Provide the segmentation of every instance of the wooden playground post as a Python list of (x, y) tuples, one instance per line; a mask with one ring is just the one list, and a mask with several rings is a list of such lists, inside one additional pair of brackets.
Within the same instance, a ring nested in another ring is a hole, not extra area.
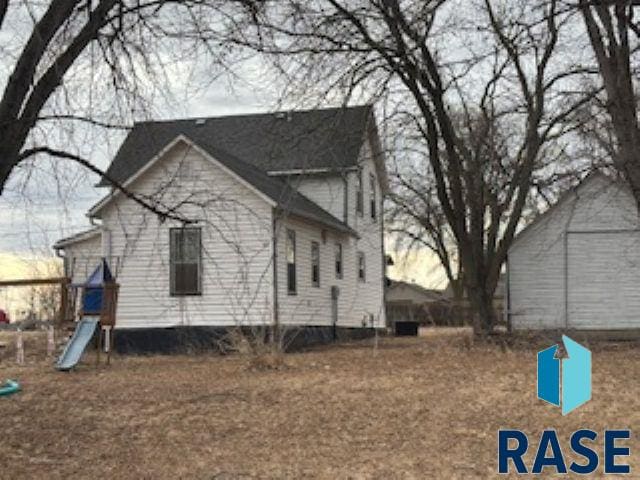
[(16, 345), (16, 363), (19, 365), (24, 365), (25, 361), (24, 348), (24, 342), (21, 328), (17, 330)]
[(53, 326), (49, 326), (47, 330), (47, 358), (53, 357), (55, 352), (55, 343), (54, 328)]
[(100, 357), (100, 351), (104, 343), (105, 352), (107, 356), (107, 365), (110, 364), (111, 353), (113, 346), (113, 339), (116, 316), (116, 311), (119, 288), (118, 284), (114, 282), (106, 282), (103, 287), (103, 296), (102, 309), (100, 315), (100, 330), (98, 344), (97, 362), (99, 363)]
[(64, 278), (61, 282), (61, 289), (60, 308), (58, 314), (58, 325), (63, 325), (68, 318), (69, 302), (69, 293), (68, 291), (71, 280), (68, 278)]

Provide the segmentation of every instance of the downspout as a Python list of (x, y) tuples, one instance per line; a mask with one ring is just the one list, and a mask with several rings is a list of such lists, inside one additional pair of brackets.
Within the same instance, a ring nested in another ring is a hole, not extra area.
[(387, 276), (387, 271), (386, 270), (387, 266), (384, 241), (384, 212), (383, 208), (384, 202), (384, 193), (382, 192), (382, 188), (380, 188), (380, 196), (381, 198), (379, 207), (380, 209), (380, 226), (381, 248), (382, 274), (382, 314), (384, 311), (384, 317), (385, 321), (381, 328), (387, 328), (386, 302), (387, 284), (386, 280)]
[[(277, 241), (277, 219), (276, 210), (272, 208), (272, 260), (273, 282), (273, 330), (274, 328), (273, 334), (277, 333), (279, 325), (279, 315), (278, 292), (278, 277), (277, 272), (278, 268)], [(274, 337), (272, 340), (276, 340)]]
[(346, 225), (349, 225), (348, 218), (348, 211), (349, 213), (348, 207), (349, 187), (348, 179), (349, 171), (343, 171), (342, 177), (344, 185), (344, 200), (343, 209), (344, 207), (343, 216), (343, 220)]
[(504, 291), (505, 298), (504, 313), (507, 330), (510, 334), (512, 332), (511, 313), (510, 285), (509, 254), (507, 254), (505, 261), (506, 270), (505, 275), (505, 293)]
[(70, 276), (69, 274), (68, 259), (64, 253), (63, 254), (64, 250), (62, 247), (54, 247), (54, 250), (56, 257), (62, 259), (63, 263), (63, 271), (65, 276)]

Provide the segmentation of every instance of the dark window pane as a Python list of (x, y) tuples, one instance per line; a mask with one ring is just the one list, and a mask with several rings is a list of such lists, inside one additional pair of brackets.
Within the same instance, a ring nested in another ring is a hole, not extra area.
[(358, 270), (358, 279), (361, 281), (365, 281), (366, 276), (365, 265), (365, 260), (364, 253), (362, 252), (358, 252), (357, 262)]
[(183, 235), (183, 247), (182, 260), (186, 262), (197, 262), (200, 257), (200, 232), (197, 230), (186, 230)]
[(287, 230), (286, 245), (287, 276), (287, 284), (289, 293), (296, 293), (297, 289), (296, 280), (296, 249), (295, 230)]
[(198, 293), (199, 289), (198, 272), (198, 264), (181, 263), (175, 265), (175, 294), (193, 294)]
[(377, 218), (376, 205), (377, 201), (376, 184), (375, 177), (372, 173), (370, 176), (370, 211), (371, 217), (375, 222)]
[(170, 293), (173, 295), (193, 295), (201, 293), (201, 282), (200, 278), (201, 266), (201, 228), (191, 228), (177, 229), (170, 229)]
[(291, 230), (287, 230), (286, 254), (286, 259), (288, 263), (295, 263), (296, 259), (295, 258), (295, 231)]
[(319, 242), (311, 242), (311, 252), (312, 274), (312, 285), (318, 287), (320, 286), (320, 259)]
[(291, 293), (296, 293), (296, 268), (295, 264), (287, 264), (287, 270), (288, 288), (288, 292)]

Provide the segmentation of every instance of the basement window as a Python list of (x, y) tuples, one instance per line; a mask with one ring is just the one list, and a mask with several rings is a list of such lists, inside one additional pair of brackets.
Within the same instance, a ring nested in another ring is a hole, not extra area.
[(366, 271), (365, 256), (364, 252), (359, 251), (357, 254), (358, 279), (358, 281), (365, 282), (366, 280)]
[(295, 295), (297, 291), (296, 272), (296, 238), (295, 231), (289, 229), (287, 230), (286, 245), (287, 277), (287, 286), (288, 294)]
[(201, 228), (172, 228), (170, 231), (170, 295), (175, 296), (202, 295), (202, 287), (201, 276), (202, 260)]
[(312, 266), (311, 270), (312, 282), (312, 286), (316, 287), (320, 287), (320, 256), (319, 243), (315, 241), (311, 241), (311, 264)]

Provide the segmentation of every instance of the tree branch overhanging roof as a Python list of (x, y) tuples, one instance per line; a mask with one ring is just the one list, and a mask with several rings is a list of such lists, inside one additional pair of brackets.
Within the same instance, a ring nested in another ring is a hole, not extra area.
[[(289, 185), (287, 181), (279, 178), (270, 176), (265, 172), (225, 151), (209, 144), (203, 144), (197, 143), (184, 134), (180, 134), (165, 145), (161, 146), (159, 152), (144, 163), (143, 167), (123, 182), (125, 188), (170, 149), (181, 142), (196, 150), (209, 160), (218, 163), (261, 196), (283, 215), (291, 215), (303, 218), (348, 235), (358, 236), (356, 231)], [(120, 192), (114, 191), (92, 207), (89, 211), (89, 217), (99, 217), (98, 213)]]
[[(111, 178), (121, 183), (125, 182), (152, 159), (159, 151), (178, 135), (186, 136), (215, 156), (215, 152), (224, 151), (252, 166), (268, 173), (292, 171), (316, 171), (320, 169), (339, 172), (351, 168), (356, 168), (360, 151), (367, 134), (373, 113), (372, 105), (284, 112), (144, 122), (135, 125), (121, 146), (106, 173)], [(102, 179), (98, 186), (109, 186), (108, 180)]]

